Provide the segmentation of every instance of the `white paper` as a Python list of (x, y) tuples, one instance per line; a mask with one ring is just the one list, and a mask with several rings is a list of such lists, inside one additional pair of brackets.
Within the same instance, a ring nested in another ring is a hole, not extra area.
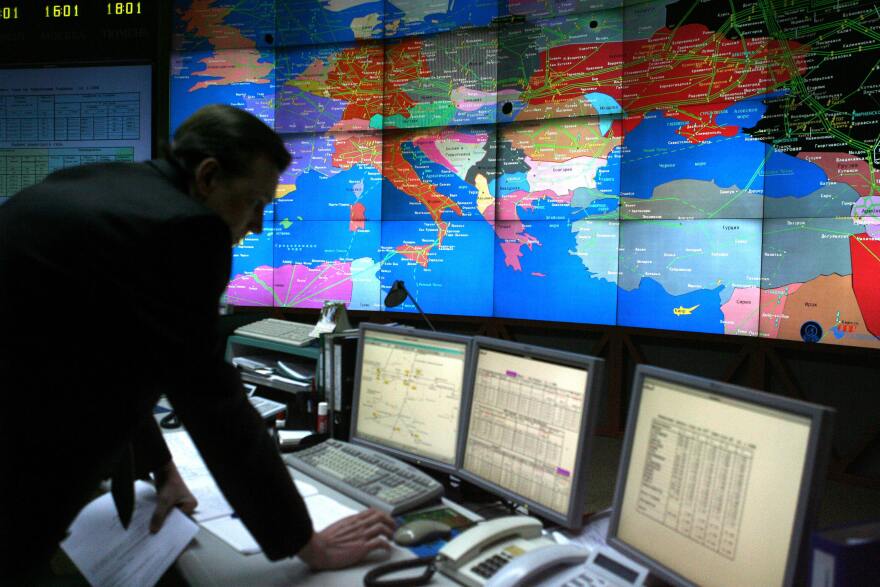
[[(222, 540), (243, 554), (254, 554), (260, 552), (261, 548), (238, 517), (230, 516), (204, 521), (201, 525)], [(348, 507), (324, 495), (316, 494), (304, 499), (312, 521), (314, 531), (319, 532), (338, 520), (357, 513), (354, 509)], [(302, 485), (313, 488), (313, 486), (296, 481), (298, 488)]]
[(317, 494), (304, 499), (312, 521), (314, 530), (317, 532), (321, 531), (340, 519), (357, 513), (357, 511), (342, 504), (325, 495)]
[(173, 461), (186, 485), (198, 501), (198, 506), (192, 516), (195, 520), (200, 522), (232, 514), (233, 510), (219, 489), (192, 441), (186, 431), (164, 434), (165, 441), (172, 455)]
[(110, 493), (106, 494), (90, 502), (79, 514), (69, 529), (70, 535), (61, 543), (61, 547), (91, 584), (97, 587), (108, 586), (152, 586), (157, 582), (197, 533), (199, 527), (176, 508), (170, 511), (160, 531), (154, 535), (149, 533), (149, 522), (154, 512), (156, 501), (156, 492), (152, 485), (139, 480), (135, 485), (135, 508), (128, 530), (123, 529)]
[(202, 522), (202, 526), (206, 529), (241, 553), (247, 555), (261, 552), (261, 548), (238, 517), (226, 516)]
[(294, 482), (297, 489), (302, 497), (305, 498), (318, 493), (318, 489), (313, 485), (303, 481), (294, 479)]

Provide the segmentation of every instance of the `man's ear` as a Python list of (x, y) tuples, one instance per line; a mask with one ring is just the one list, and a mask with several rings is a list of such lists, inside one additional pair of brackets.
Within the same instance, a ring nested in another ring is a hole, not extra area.
[(194, 175), (194, 184), (196, 195), (204, 197), (210, 194), (214, 189), (219, 176), (220, 168), (219, 162), (212, 156), (201, 161), (196, 168)]

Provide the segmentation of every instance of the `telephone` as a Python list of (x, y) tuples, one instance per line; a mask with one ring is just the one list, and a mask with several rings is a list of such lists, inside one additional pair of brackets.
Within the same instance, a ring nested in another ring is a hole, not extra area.
[(541, 522), (534, 518), (523, 516), (509, 516), (484, 522), (470, 528), (445, 545), (438, 553), (435, 563), (437, 570), (462, 584), (472, 587), (495, 587), (592, 585), (610, 587), (643, 587), (648, 575), (648, 569), (609, 547), (591, 550), (571, 545), (563, 545), (543, 536)]
[(480, 523), (467, 530), (446, 544), (438, 553), (435, 565), (440, 572), (461, 583), (473, 587), (482, 587), (500, 569), (508, 562), (532, 550), (542, 547), (556, 545), (551, 539), (542, 536), (542, 523), (535, 518), (524, 516), (508, 516)]

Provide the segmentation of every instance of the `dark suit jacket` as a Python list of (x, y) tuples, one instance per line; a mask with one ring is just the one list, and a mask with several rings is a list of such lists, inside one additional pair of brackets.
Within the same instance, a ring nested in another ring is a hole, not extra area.
[(0, 486), (0, 532), (6, 545), (0, 564), (1, 574), (46, 560), (101, 479), (106, 478), (130, 441), (141, 473), (167, 462), (169, 455), (151, 413), (159, 395), (165, 392), (228, 500), (271, 560), (293, 555), (311, 538), (312, 529), (307, 510), (257, 412), (249, 405), (236, 371), (222, 360), (222, 342), (216, 334), (218, 301), (229, 276), (231, 253), (230, 231), (219, 216), (186, 194), (183, 180), (169, 163), (162, 161), (138, 164), (98, 164), (66, 169), (19, 193), (0, 208), (0, 384), (4, 398), (0, 414), (0, 455), (4, 469)]

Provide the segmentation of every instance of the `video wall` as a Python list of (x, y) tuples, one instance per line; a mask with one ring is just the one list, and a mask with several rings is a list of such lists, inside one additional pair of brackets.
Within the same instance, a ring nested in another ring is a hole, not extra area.
[(880, 16), (872, 2), (842, 1), (826, 7), (815, 2), (552, 0), (176, 0), (171, 87), (172, 129), (202, 105), (221, 101), (250, 110), (282, 134), (293, 156), (260, 235), (251, 235), (236, 246), (227, 302), (247, 306), (320, 307), (325, 300), (343, 301), (352, 310), (382, 310), (384, 294), (400, 278), (428, 313), (606, 324), (880, 347), (880, 60)]

